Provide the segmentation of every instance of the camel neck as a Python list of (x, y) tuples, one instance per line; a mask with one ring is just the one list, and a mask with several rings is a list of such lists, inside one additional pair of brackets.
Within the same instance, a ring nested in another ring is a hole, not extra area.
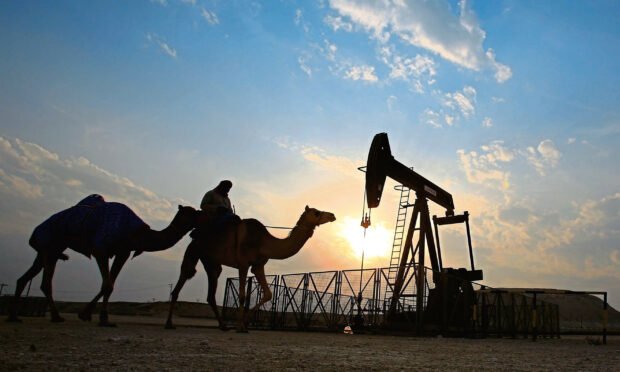
[(150, 228), (144, 231), (138, 244), (142, 245), (142, 250), (150, 252), (161, 251), (173, 247), (188, 231), (183, 231), (171, 224), (160, 231), (150, 229)]
[(293, 229), (287, 238), (283, 239), (279, 239), (275, 238), (275, 240), (266, 246), (262, 252), (265, 256), (274, 259), (286, 259), (298, 253), (306, 242), (313, 234), (315, 226), (311, 225), (306, 225), (298, 222), (298, 223)]

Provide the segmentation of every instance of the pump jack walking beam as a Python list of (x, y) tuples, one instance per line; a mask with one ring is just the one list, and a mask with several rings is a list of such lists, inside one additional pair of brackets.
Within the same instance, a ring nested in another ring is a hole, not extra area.
[(452, 195), (411, 169), (394, 159), (391, 153), (388, 138), (386, 133), (378, 133), (374, 138), (368, 156), (366, 174), (366, 188), (368, 208), (374, 208), (379, 206), (385, 181), (388, 176), (398, 182), (415, 191), (418, 198), (426, 198), (436, 203), (446, 209), (446, 215), (450, 216), (454, 214), (454, 204)]

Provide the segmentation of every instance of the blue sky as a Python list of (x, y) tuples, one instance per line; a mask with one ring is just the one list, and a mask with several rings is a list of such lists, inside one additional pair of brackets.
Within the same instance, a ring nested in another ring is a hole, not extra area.
[[(387, 131), (395, 157), (454, 194), (457, 211), (470, 211), (475, 255), (489, 285), (608, 290), (613, 305), (620, 299), (620, 176), (618, 170), (620, 132), (619, 77), (620, 54), (619, 5), (615, 2), (467, 1), (213, 1), (147, 1), (64, 2), (8, 1), (0, 3), (0, 138), (0, 240), (4, 258), (0, 266), (0, 281), (13, 285), (35, 255), (25, 244), (32, 229), (49, 215), (94, 192), (128, 204), (156, 229), (167, 225), (178, 203), (198, 205), (203, 193), (227, 177), (235, 183), (231, 196), (239, 214), (273, 225), (292, 225), (306, 204), (335, 213), (339, 221), (320, 228), (301, 253), (286, 261), (268, 263), (268, 273), (355, 268), (359, 265), (358, 224), (363, 194), (363, 176), (355, 168), (364, 164), (372, 135)], [(115, 299), (167, 298), (167, 283), (175, 281), (186, 239), (170, 250), (129, 262), (118, 283)], [(72, 253), (72, 260), (57, 269), (58, 298), (84, 298), (97, 289), (96, 265)], [(375, 252), (367, 264), (386, 267), (398, 196), (391, 193), (373, 214)], [(445, 261), (454, 266), (467, 265), (461, 230), (443, 232)], [(181, 295), (187, 299), (204, 298), (204, 278), (194, 279)]]

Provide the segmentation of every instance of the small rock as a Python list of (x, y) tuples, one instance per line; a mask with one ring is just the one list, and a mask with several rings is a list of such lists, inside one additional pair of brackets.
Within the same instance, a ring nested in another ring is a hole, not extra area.
[(207, 345), (209, 344), (209, 340), (207, 339), (200, 341), (200, 345)]

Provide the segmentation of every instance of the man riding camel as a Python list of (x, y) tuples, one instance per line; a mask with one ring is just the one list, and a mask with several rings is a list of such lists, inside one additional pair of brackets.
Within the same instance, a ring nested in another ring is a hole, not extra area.
[(216, 233), (227, 224), (239, 222), (240, 218), (234, 213), (228, 194), (232, 187), (232, 182), (228, 180), (223, 180), (216, 187), (205, 194), (201, 202), (200, 207), (205, 213), (205, 218), (198, 228), (197, 228), (189, 235), (193, 238), (202, 237), (207, 234)]
[(232, 187), (232, 182), (228, 180), (224, 180), (219, 183), (217, 187), (207, 192), (204, 196), (199, 207), (203, 210), (213, 214), (219, 217), (221, 217), (229, 213), (233, 213), (233, 210), (231, 206), (231, 202), (228, 196), (229, 191)]

